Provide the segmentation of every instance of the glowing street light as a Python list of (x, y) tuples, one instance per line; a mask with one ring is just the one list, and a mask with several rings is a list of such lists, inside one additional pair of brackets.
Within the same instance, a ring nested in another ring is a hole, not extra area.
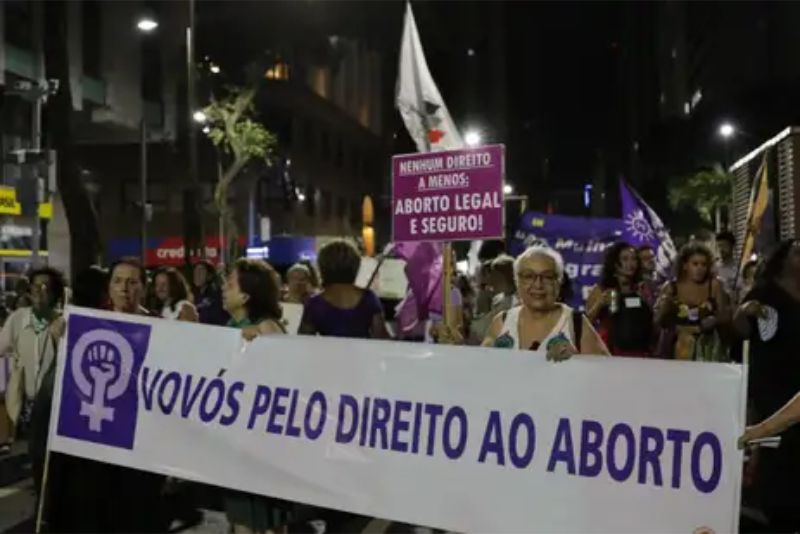
[(155, 30), (159, 26), (158, 22), (153, 19), (149, 17), (142, 17), (137, 23), (137, 29), (143, 32), (149, 33)]
[(207, 122), (208, 118), (206, 114), (201, 110), (199, 110), (194, 112), (193, 116), (193, 120), (198, 123), (203, 124)]
[(472, 147), (479, 146), (482, 142), (482, 136), (479, 131), (473, 130), (469, 130), (471, 131), (467, 131), (464, 137), (464, 140), (467, 146)]
[(503, 191), (505, 195), (510, 195), (514, 192), (513, 187), (511, 184), (506, 183), (503, 187)]
[(212, 64), (211, 64), (209, 68), (209, 69), (212, 74), (219, 74), (221, 70), (219, 66), (220, 65)]
[(736, 132), (735, 127), (730, 123), (726, 122), (719, 126), (719, 133), (723, 138), (728, 139), (732, 137)]

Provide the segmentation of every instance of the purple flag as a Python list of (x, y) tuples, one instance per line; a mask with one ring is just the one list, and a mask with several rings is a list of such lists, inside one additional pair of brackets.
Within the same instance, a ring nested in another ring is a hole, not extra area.
[(426, 320), (430, 312), (441, 313), (442, 308), (441, 295), (442, 261), (442, 244), (435, 242), (398, 242), (393, 246), (392, 255), (406, 261), (405, 273), (409, 283), (410, 294), (398, 305), (397, 313), (398, 329), (404, 332), (408, 332), (414, 329), (418, 322)]
[(676, 255), (676, 250), (668, 231), (661, 220), (652, 208), (630, 187), (624, 181), (620, 180), (620, 190), (623, 220), (624, 221), (622, 238), (633, 246), (650, 245), (656, 253), (657, 271), (661, 277), (668, 279), (671, 275), (671, 267)]

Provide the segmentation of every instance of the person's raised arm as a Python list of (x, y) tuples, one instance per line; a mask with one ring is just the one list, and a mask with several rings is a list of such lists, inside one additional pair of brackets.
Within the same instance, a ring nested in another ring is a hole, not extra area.
[(800, 394), (798, 394), (784, 406), (768, 418), (757, 425), (747, 428), (745, 434), (739, 438), (738, 444), (741, 449), (749, 442), (753, 440), (773, 436), (779, 434), (800, 421)]

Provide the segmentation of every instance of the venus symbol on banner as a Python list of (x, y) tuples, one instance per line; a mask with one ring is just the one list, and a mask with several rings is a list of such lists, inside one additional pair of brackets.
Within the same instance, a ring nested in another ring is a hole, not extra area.
[(133, 349), (126, 339), (118, 333), (110, 330), (94, 330), (85, 333), (77, 342), (73, 348), (71, 362), (73, 376), (78, 389), (84, 398), (81, 403), (80, 415), (88, 418), (90, 431), (101, 432), (103, 421), (114, 422), (114, 409), (105, 403), (120, 397), (127, 388), (134, 362)]

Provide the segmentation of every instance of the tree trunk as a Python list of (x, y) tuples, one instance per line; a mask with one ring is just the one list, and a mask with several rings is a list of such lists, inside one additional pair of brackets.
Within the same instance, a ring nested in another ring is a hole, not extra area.
[(82, 181), (79, 162), (72, 139), (72, 125), (73, 111), (70, 85), (67, 31), (68, 2), (46, 2), (44, 6), (45, 12), (45, 41), (44, 46), (46, 78), (60, 80), (58, 93), (50, 97), (44, 111), (46, 144), (57, 151), (57, 185), (63, 201), (71, 235), (70, 253), (71, 271), (74, 276), (98, 261), (100, 250), (100, 238), (96, 219), (89, 194)]
[[(221, 251), (223, 251), (221, 261), (227, 266), (230, 261), (238, 255), (238, 231), (234, 216), (227, 200), (227, 195), (230, 185), (246, 164), (246, 160), (240, 158), (234, 160), (224, 173), (219, 178), (215, 187), (214, 194), (214, 204), (222, 225), (221, 233), (226, 242), (220, 244)], [(230, 240), (233, 232), (234, 239)]]
[(233, 211), (229, 209), (226, 213), (226, 218), (225, 222), (226, 230), (226, 242), (227, 246), (226, 248), (227, 262), (230, 263), (234, 262), (240, 256), (240, 252), (238, 237), (238, 228)]

